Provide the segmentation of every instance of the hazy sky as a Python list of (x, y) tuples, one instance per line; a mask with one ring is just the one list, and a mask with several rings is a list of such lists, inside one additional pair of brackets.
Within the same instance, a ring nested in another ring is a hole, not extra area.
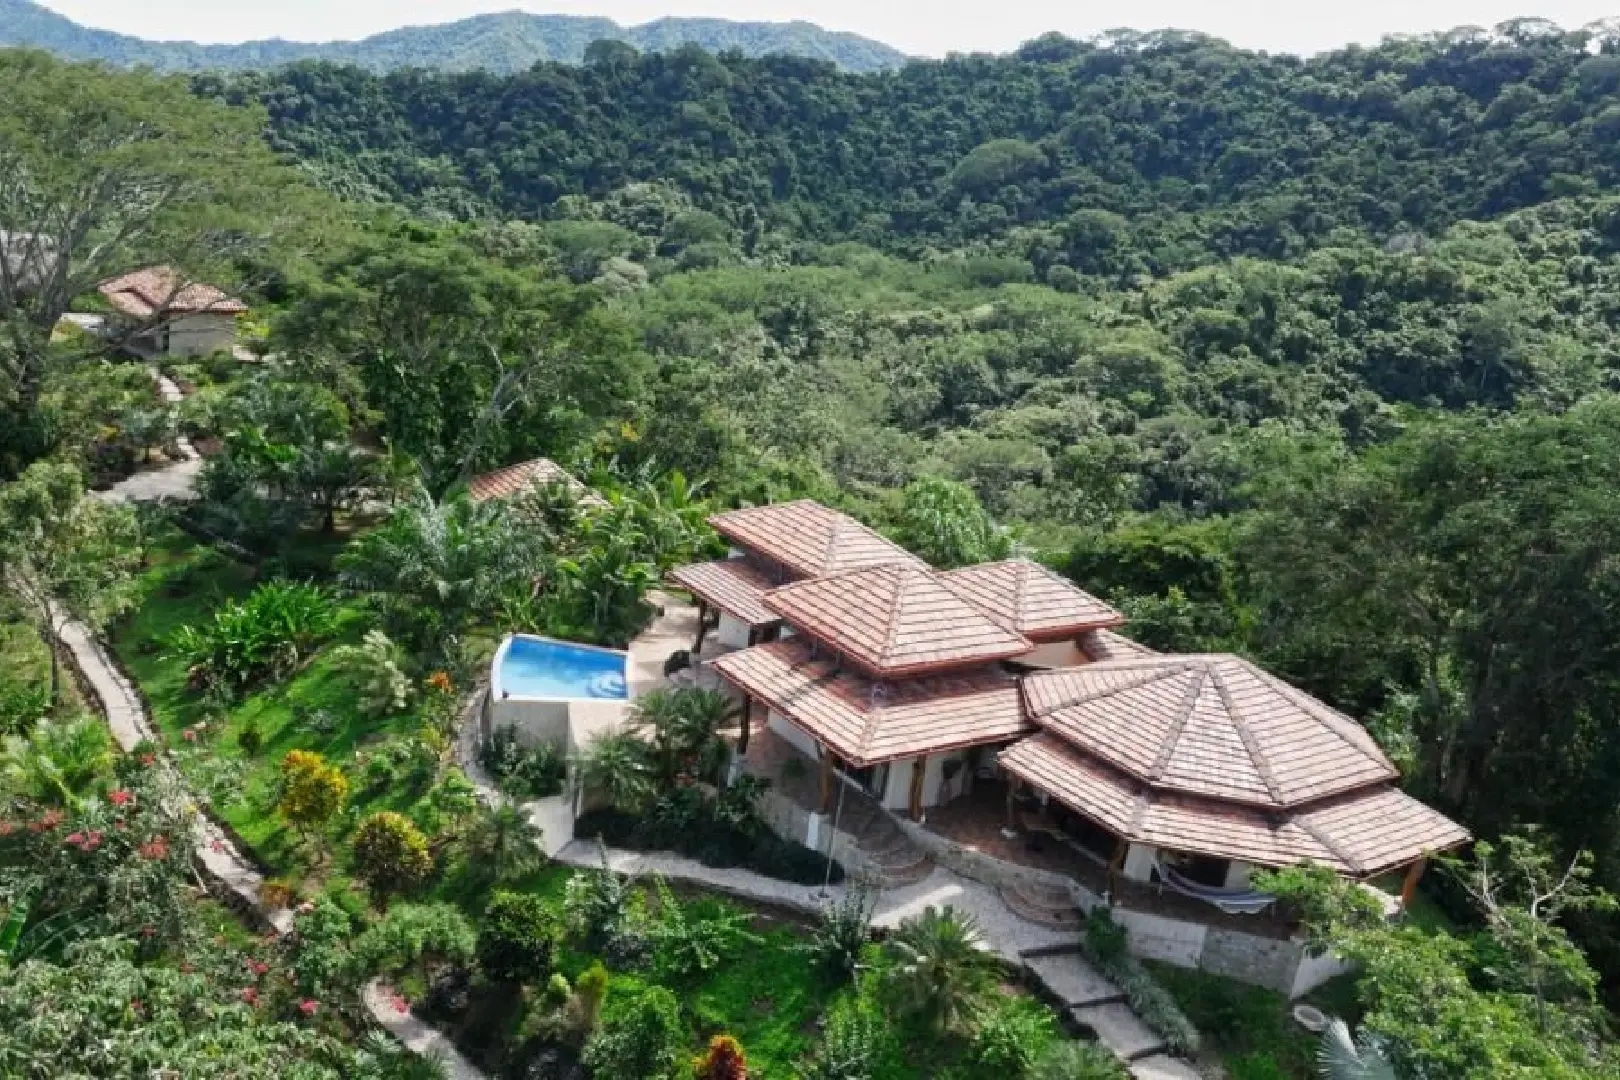
[(949, 51), (1005, 51), (1049, 29), (1080, 37), (1117, 26), (1151, 29), (1170, 27), (1208, 32), (1247, 47), (1309, 53), (1351, 42), (1374, 43), (1385, 34), (1493, 24), (1516, 16), (1537, 15), (1571, 28), (1620, 13), (1617, 0), (1353, 0), (1341, 3), (1287, 3), (1276, 0), (1137, 0), (1123, 5), (1086, 0), (610, 0), (211, 0), (45, 0), (46, 5), (82, 23), (150, 38), (231, 41), (277, 36), (298, 40), (353, 38), (404, 25), (444, 22), (474, 14), (519, 8), (537, 12), (603, 15), (630, 25), (666, 15), (703, 15), (745, 20), (809, 20), (831, 29), (856, 31), (918, 55), (941, 55)]

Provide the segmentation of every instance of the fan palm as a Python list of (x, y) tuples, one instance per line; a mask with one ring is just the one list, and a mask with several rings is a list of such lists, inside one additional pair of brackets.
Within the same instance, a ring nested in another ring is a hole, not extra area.
[(1323, 1032), (1318, 1054), (1318, 1068), (1323, 1080), (1398, 1080), (1397, 1074), (1378, 1040), (1365, 1032), (1353, 1037), (1344, 1020), (1333, 1018)]
[(695, 688), (659, 688), (638, 699), (631, 722), (638, 731), (650, 737), (661, 783), (670, 787), (682, 771), (703, 779), (713, 778), (724, 764), (726, 747), (718, 732), (732, 712), (732, 703), (723, 693)]
[(545, 862), (542, 831), (532, 823), (524, 811), (514, 803), (506, 802), (477, 819), (466, 836), (466, 850), (474, 865), (493, 880), (499, 882), (521, 877), (539, 868)]
[(575, 770), (581, 788), (599, 792), (615, 807), (628, 813), (638, 813), (656, 793), (655, 772), (648, 760), (649, 752), (647, 744), (633, 732), (623, 731), (599, 734), (575, 758)]
[(973, 1013), (997, 983), (995, 963), (981, 948), (975, 919), (946, 906), (943, 910), (930, 907), (920, 916), (904, 921), (888, 943), (892, 962), (885, 979), (898, 1012), (919, 1019), (936, 1032), (963, 1031)]

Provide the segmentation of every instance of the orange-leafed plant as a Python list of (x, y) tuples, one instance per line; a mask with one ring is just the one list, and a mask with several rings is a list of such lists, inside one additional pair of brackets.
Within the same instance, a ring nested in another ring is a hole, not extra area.
[(695, 1080), (747, 1080), (748, 1072), (744, 1052), (739, 1042), (731, 1036), (720, 1035), (713, 1038), (706, 1053), (698, 1058), (694, 1064)]

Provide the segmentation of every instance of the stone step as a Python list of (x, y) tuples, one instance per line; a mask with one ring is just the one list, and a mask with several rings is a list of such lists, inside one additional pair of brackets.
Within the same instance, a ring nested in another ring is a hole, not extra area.
[(1202, 1073), (1183, 1060), (1164, 1054), (1156, 1054), (1139, 1059), (1129, 1065), (1128, 1070), (1135, 1080), (1202, 1080)]
[(1096, 1035), (1096, 1039), (1127, 1063), (1163, 1054), (1167, 1048), (1164, 1039), (1147, 1026), (1125, 1003), (1108, 1003), (1071, 1009), (1068, 1014), (1076, 1024)]
[(998, 893), (1005, 904), (1017, 914), (1026, 919), (1048, 928), (1069, 931), (1079, 931), (1085, 924), (1085, 914), (1074, 902), (1071, 896), (1066, 895), (1059, 899), (1051, 899), (1040, 895), (1032, 896), (1016, 884), (998, 887)]
[(1066, 1008), (1078, 1008), (1123, 1002), (1126, 996), (1110, 981), (1099, 973), (1079, 955), (1071, 953), (1026, 958), (1025, 965), (1029, 972), (1048, 992)]
[(892, 889), (914, 884), (927, 878), (934, 871), (934, 864), (931, 858), (924, 854), (919, 853), (918, 858), (912, 862), (895, 865), (881, 865), (884, 887)]

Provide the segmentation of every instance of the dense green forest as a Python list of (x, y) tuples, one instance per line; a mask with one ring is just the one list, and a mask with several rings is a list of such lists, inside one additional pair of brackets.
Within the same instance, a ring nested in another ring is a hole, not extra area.
[(0, 0), (0, 44), (46, 49), (65, 59), (103, 61), (122, 66), (142, 65), (164, 72), (266, 68), (301, 60), (327, 60), (381, 72), (406, 67), (502, 73), (522, 72), (538, 61), (581, 63), (590, 44), (602, 40), (620, 41), (645, 51), (664, 51), (692, 43), (713, 51), (734, 50), (752, 56), (781, 53), (825, 60), (851, 71), (872, 71), (900, 66), (906, 59), (898, 50), (854, 34), (828, 31), (809, 23), (739, 22), (721, 19), (665, 18), (628, 28), (602, 17), (533, 14), (517, 11), (471, 17), (446, 24), (403, 27), (356, 41), (309, 43), (278, 39), (232, 44), (202, 44), (186, 41), (158, 41), (85, 27), (32, 0)]
[[(300, 702), (334, 698), (335, 667), (293, 664), (288, 701), (202, 628), (252, 616), (256, 580), (314, 576), (343, 590), (322, 639), (371, 650), (379, 680), (462, 671), (495, 624), (618, 644), (646, 621), (645, 591), (674, 560), (702, 549), (707, 509), (807, 495), (844, 507), (946, 566), (1022, 548), (1125, 610), (1130, 634), (1160, 649), (1242, 652), (1362, 720), (1402, 769), (1408, 789), (1502, 845), (1424, 882), (1434, 921), (1358, 930), (1337, 905), (1313, 907), (1324, 934), (1365, 961), (1356, 1014), (1391, 1047), (1403, 1076), (1612, 1076), (1614, 1003), (1620, 1000), (1620, 805), (1620, 305), (1619, 42), (1524, 21), (1300, 59), (1252, 54), (1196, 35), (1119, 33), (1093, 43), (1043, 37), (1009, 58), (960, 58), (860, 76), (807, 60), (595, 47), (582, 67), (546, 64), (507, 78), (319, 66), (177, 80), (60, 65), (36, 53), (0, 53), (0, 155), (29, 182), (0, 190), (1, 228), (21, 229), (41, 207), (73, 203), (103, 243), (69, 260), (63, 287), (0, 302), (0, 465), (19, 525), (0, 535), (0, 566), (35, 574), (30, 545), (78, 475), (110, 483), (183, 431), (208, 447), (197, 503), (175, 518), (194, 540), (156, 531), (138, 589), (101, 556), (127, 522), (65, 520), (63, 576), (157, 690), (173, 738), (201, 723), (313, 747)], [(172, 367), (194, 394), (158, 423), (140, 377), (109, 378), (95, 343), (53, 329), (93, 285), (133, 261), (170, 261), (250, 298), (255, 365), (220, 359)], [(541, 453), (567, 463), (611, 499), (593, 526), (554, 506), (528, 507), (534, 535), (458, 496), (469, 475)], [(234, 811), (269, 853), (318, 878), (323, 842), (349, 851), (347, 820), (317, 843), (247, 801)], [(171, 621), (189, 623), (199, 685), (170, 644)], [(427, 794), (400, 808), (434, 829)]]

